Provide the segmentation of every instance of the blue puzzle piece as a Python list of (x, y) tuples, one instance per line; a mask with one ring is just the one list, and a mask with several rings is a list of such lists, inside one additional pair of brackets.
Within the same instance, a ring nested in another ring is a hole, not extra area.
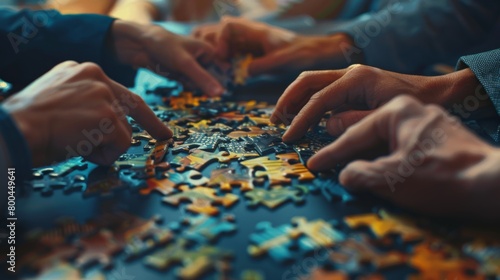
[(257, 224), (256, 228), (258, 232), (250, 235), (250, 240), (253, 244), (248, 247), (248, 251), (250, 255), (256, 257), (261, 256), (267, 253), (270, 257), (279, 262), (287, 261), (292, 259), (291, 245), (293, 245), (293, 241), (289, 235), (293, 228), (289, 225), (283, 225), (275, 228), (268, 222), (262, 222)]

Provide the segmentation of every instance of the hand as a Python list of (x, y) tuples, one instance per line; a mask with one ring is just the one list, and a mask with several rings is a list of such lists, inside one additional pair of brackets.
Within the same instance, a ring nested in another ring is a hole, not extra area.
[(194, 37), (202, 39), (215, 46), (217, 56), (225, 61), (236, 55), (251, 53), (256, 57), (249, 67), (250, 75), (268, 74), (321, 68), (330, 69), (334, 67), (347, 67), (347, 61), (344, 57), (340, 46), (352, 46), (352, 40), (346, 34), (338, 34), (331, 36), (302, 36), (287, 30), (240, 18), (224, 17), (219, 24), (201, 26), (193, 32)]
[[(420, 212), (439, 216), (463, 219), (468, 218), (485, 221), (500, 220), (500, 205), (498, 201), (500, 190), (498, 183), (500, 179), (500, 154), (499, 150), (483, 142), (461, 125), (458, 119), (450, 117), (443, 109), (434, 105), (424, 105), (413, 98), (404, 96), (398, 97), (346, 131), (338, 140), (321, 150), (309, 160), (308, 167), (313, 170), (331, 169), (339, 163), (355, 160), (347, 165), (340, 174), (340, 183), (352, 191), (367, 191), (391, 201), (398, 205)], [(363, 158), (375, 151), (389, 151), (389, 155), (378, 154), (379, 157), (371, 161), (357, 159)]]
[(160, 121), (139, 96), (132, 93), (122, 86), (108, 78), (97, 65), (90, 63), (78, 64), (74, 62), (65, 62), (57, 66), (23, 90), (5, 101), (3, 106), (13, 119), (26, 139), (33, 156), (33, 162), (35, 166), (42, 166), (74, 156), (80, 155), (92, 162), (104, 165), (110, 165), (122, 154), (127, 150), (131, 142), (131, 129), (125, 116), (130, 115), (155, 138), (165, 140), (172, 136), (172, 132)]
[[(282, 139), (287, 142), (295, 141), (301, 138), (311, 126), (316, 125), (326, 112), (332, 111), (332, 115), (327, 124), (327, 129), (332, 135), (337, 136), (344, 132), (347, 128), (365, 117), (375, 109), (388, 102), (398, 95), (405, 94), (413, 96), (425, 103), (433, 103), (448, 107), (455, 113), (464, 117), (480, 118), (495, 114), (491, 101), (470, 69), (462, 70), (448, 75), (432, 77), (408, 75), (386, 71), (372, 67), (360, 65), (354, 65), (346, 69), (340, 70), (305, 72), (300, 75), (286, 90), (279, 100), (270, 121), (278, 123), (292, 124)], [(478, 104), (474, 111), (468, 112), (464, 111), (471, 96)]]
[(217, 80), (208, 73), (199, 63), (208, 63), (213, 57), (214, 52), (212, 47), (205, 42), (187, 37), (184, 37), (173, 34), (158, 26), (148, 25), (144, 25), (118, 20), (113, 23), (110, 37), (115, 49), (115, 52), (120, 62), (131, 65), (135, 67), (144, 67), (159, 72), (167, 71), (169, 78), (180, 80), (189, 84), (192, 83), (199, 88), (206, 94), (212, 96), (218, 96), (224, 93), (224, 89)]

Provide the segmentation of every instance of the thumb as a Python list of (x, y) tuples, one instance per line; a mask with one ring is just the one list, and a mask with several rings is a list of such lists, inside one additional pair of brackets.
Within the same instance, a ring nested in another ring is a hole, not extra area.
[(349, 190), (354, 191), (367, 191), (376, 195), (386, 198), (393, 192), (393, 182), (391, 181), (392, 175), (397, 174), (397, 161), (395, 156), (390, 156), (388, 157), (384, 157), (372, 162), (363, 160), (354, 161), (347, 165), (340, 173), (339, 178), (340, 183)]
[(256, 75), (278, 72), (284, 71), (288, 64), (291, 60), (291, 55), (289, 49), (283, 49), (278, 51), (277, 51), (255, 59), (250, 63), (248, 71), (251, 76), (258, 76)]
[(363, 111), (359, 111), (351, 110), (332, 115), (329, 119), (326, 127), (328, 132), (333, 136), (339, 136), (344, 133), (346, 129), (362, 120), (364, 118), (373, 112), (375, 110)]

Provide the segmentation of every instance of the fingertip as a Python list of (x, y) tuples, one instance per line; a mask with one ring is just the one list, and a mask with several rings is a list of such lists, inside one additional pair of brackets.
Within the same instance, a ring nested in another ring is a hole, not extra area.
[(327, 123), (327, 131), (333, 136), (339, 136), (345, 132), (345, 125), (342, 119), (333, 117), (334, 118), (330, 118)]

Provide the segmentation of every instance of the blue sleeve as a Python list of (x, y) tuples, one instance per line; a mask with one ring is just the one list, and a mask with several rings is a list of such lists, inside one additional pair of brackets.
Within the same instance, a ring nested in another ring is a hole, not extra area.
[(15, 123), (8, 114), (7, 114), (0, 105), (0, 153), (3, 157), (0, 157), (0, 164), (3, 168), (1, 171), (1, 176), (5, 176), (7, 168), (15, 168), (16, 170), (17, 177), (23, 178), (27, 178), (32, 166), (32, 158), (26, 140), (17, 127)]
[(111, 78), (127, 86), (132, 86), (135, 75), (135, 70), (118, 62), (107, 39), (109, 30), (114, 20), (110, 17), (97, 15), (62, 15), (55, 11), (51, 10), (32, 11), (28, 10), (17, 11), (5, 8), (0, 8), (0, 77), (13, 85), (17, 89), (23, 88), (61, 62), (68, 60), (73, 60), (79, 62), (93, 62), (99, 64)]
[(478, 121), (478, 122), (488, 135), (493, 138), (494, 142), (500, 143), (500, 121), (499, 123), (500, 115), (500, 49), (492, 50), (492, 51), (466, 56), (462, 57), (457, 64), (457, 69), (470, 68), (474, 73), (488, 95), (499, 117), (492, 119)]
[[(473, 48), (493, 35), (500, 16), (500, 0), (432, 0), (410, 1), (406, 0), (397, 2), (387, 1), (387, 5), (375, 12), (366, 13), (333, 28), (332, 33), (341, 32), (349, 34), (355, 40), (356, 48), (344, 51), (348, 55), (355, 51), (363, 52), (365, 64), (385, 69), (405, 73), (419, 73), (429, 65), (439, 62), (455, 62), (461, 55), (472, 52)], [(500, 38), (497, 33), (497, 39), (500, 43)]]

